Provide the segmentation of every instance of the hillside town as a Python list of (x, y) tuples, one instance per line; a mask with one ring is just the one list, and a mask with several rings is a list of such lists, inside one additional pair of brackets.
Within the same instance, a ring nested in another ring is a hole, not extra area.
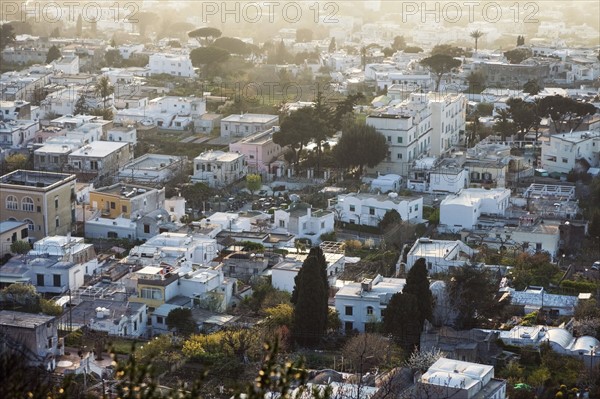
[(126, 3), (24, 1), (2, 3), (0, 19), (0, 398), (148, 398), (535, 399), (600, 398), (600, 2), (397, 2), (378, 0), (335, 2), (198, 2), (138, 0)]

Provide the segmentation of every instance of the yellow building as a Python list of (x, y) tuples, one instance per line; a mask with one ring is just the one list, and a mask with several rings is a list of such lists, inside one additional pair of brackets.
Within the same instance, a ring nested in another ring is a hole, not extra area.
[(71, 232), (75, 218), (75, 205), (76, 197), (75, 192), (76, 176), (71, 174), (23, 170), (18, 170), (0, 177), (0, 219), (28, 222), (29, 236), (36, 240), (49, 236), (59, 235), (64, 236)]
[(143, 303), (147, 305), (151, 311), (163, 304), (176, 295), (177, 289), (177, 281), (180, 276), (176, 273), (170, 273), (165, 268), (156, 266), (147, 266), (134, 273), (133, 279), (136, 284), (136, 295), (129, 298), (131, 302)]
[(113, 219), (118, 217), (129, 218), (137, 212), (142, 215), (160, 208), (164, 206), (165, 194), (164, 188), (160, 190), (143, 186), (129, 185), (119, 183), (111, 186), (105, 187), (90, 191), (90, 206), (94, 209), (100, 210), (103, 217)]

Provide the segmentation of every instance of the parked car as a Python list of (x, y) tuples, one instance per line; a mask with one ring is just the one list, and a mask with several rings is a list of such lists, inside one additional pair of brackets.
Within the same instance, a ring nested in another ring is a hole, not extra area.
[(591, 268), (593, 270), (600, 271), (600, 261), (595, 261), (597, 262), (594, 262)]

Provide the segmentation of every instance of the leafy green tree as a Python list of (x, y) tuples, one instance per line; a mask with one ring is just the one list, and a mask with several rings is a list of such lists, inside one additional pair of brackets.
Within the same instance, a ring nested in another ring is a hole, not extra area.
[(440, 44), (433, 47), (431, 51), (431, 56), (440, 55), (446, 55), (452, 57), (452, 58), (465, 56), (466, 54), (465, 50), (459, 47), (448, 44)]
[(83, 115), (88, 113), (89, 112), (89, 108), (87, 104), (85, 96), (83, 94), (79, 96), (79, 97), (75, 104), (74, 109), (74, 114), (77, 115)]
[(216, 47), (227, 51), (231, 54), (246, 55), (251, 53), (251, 47), (246, 43), (241, 40), (236, 38), (226, 37), (218, 37), (211, 45), (212, 47)]
[(21, 169), (26, 169), (29, 159), (27, 156), (21, 153), (16, 153), (7, 157), (4, 161), (6, 172), (10, 172)]
[(364, 166), (373, 167), (377, 165), (387, 157), (388, 149), (388, 145), (385, 137), (377, 131), (374, 127), (364, 124), (357, 124), (353, 125), (343, 133), (333, 151), (334, 156), (338, 165), (344, 168), (358, 168), (358, 173), (362, 174)]
[(530, 285), (549, 287), (550, 283), (555, 281), (561, 274), (560, 268), (556, 265), (550, 262), (550, 257), (548, 253), (542, 252), (531, 255), (527, 253), (519, 254), (516, 259), (512, 270), (513, 284), (517, 290), (521, 290)]
[(476, 316), (481, 317), (488, 318), (494, 315), (496, 311), (496, 306), (495, 295), (497, 291), (497, 283), (489, 270), (472, 266), (465, 266), (456, 268), (450, 273), (448, 281), (446, 282), (450, 300), (451, 303), (458, 313), (456, 323), (456, 327), (463, 329), (468, 329), (476, 326)]
[(97, 81), (94, 89), (96, 94), (102, 98), (103, 104), (103, 109), (106, 110), (107, 108), (106, 104), (108, 99), (114, 92), (114, 86), (110, 82), (109, 78), (103, 74)]
[(404, 36), (396, 36), (395, 35), (391, 48), (397, 51), (404, 50), (407, 46), (406, 40), (405, 40)]
[(496, 120), (493, 126), (493, 130), (496, 134), (500, 135), (502, 140), (506, 140), (506, 137), (514, 134), (516, 129), (514, 122), (510, 118), (510, 112), (506, 109), (501, 109), (498, 114), (495, 118)]
[(336, 104), (333, 113), (333, 127), (337, 130), (342, 130), (344, 127), (344, 118), (349, 115), (353, 118), (350, 119), (354, 122), (353, 111), (354, 113), (354, 107), (361, 101), (365, 99), (364, 93), (360, 93), (352, 94), (348, 95), (345, 99)]
[(328, 50), (329, 53), (332, 53), (336, 51), (336, 44), (335, 37), (332, 37), (332, 38), (329, 45)]
[(396, 293), (391, 298), (386, 308), (382, 310), (383, 326), (384, 332), (392, 335), (394, 342), (402, 347), (405, 351), (412, 352), (419, 344), (421, 329), (419, 322), (418, 300), (414, 295), (406, 293)]
[(452, 56), (444, 54), (435, 54), (420, 61), (420, 63), (428, 69), (436, 78), (436, 82), (435, 91), (439, 91), (439, 87), (443, 76), (461, 65), (461, 61), (454, 59)]
[(519, 64), (526, 59), (530, 58), (532, 55), (531, 49), (521, 47), (505, 52), (504, 51), (504, 55), (511, 65), (512, 64)]
[(186, 200), (187, 204), (194, 209), (203, 209), (204, 202), (209, 200), (213, 196), (214, 190), (207, 185), (203, 183), (196, 183), (194, 184), (190, 184), (184, 185), (181, 191), (182, 195)]
[(530, 80), (524, 84), (523, 89), (524, 92), (530, 95), (534, 95), (538, 94), (541, 90), (542, 89), (536, 80)]
[(406, 282), (402, 292), (405, 294), (412, 294), (417, 299), (418, 317), (419, 325), (422, 330), (425, 320), (431, 320), (433, 311), (433, 296), (429, 287), (428, 273), (425, 259), (420, 257), (414, 264), (408, 272)]
[(300, 270), (294, 280), (295, 284), (291, 300), (294, 305), (294, 324), (293, 335), (299, 342), (308, 343), (313, 343), (319, 340), (326, 332), (328, 319), (328, 308), (329, 286), (326, 269), (326, 261), (321, 247), (312, 247)]
[(209, 77), (217, 73), (219, 65), (227, 61), (230, 57), (230, 53), (226, 50), (216, 47), (202, 47), (191, 50), (190, 57), (193, 66), (198, 67), (204, 67), (204, 74)]
[(4, 50), (8, 46), (12, 45), (15, 40), (15, 34), (13, 26), (9, 23), (5, 23), (0, 26), (0, 51)]
[(557, 133), (576, 130), (584, 121), (587, 117), (596, 114), (596, 107), (591, 103), (580, 102), (570, 98), (558, 95), (543, 97), (539, 102), (539, 116), (549, 116)]
[(299, 155), (305, 145), (309, 142), (313, 127), (313, 110), (309, 107), (304, 107), (292, 112), (286, 117), (283, 120), (280, 127), (280, 131), (273, 133), (273, 142), (283, 147), (289, 146), (294, 155), (294, 162), (297, 166), (299, 162)]
[(532, 129), (535, 129), (540, 126), (541, 118), (538, 114), (538, 108), (536, 103), (532, 102), (527, 102), (519, 98), (511, 98), (507, 100), (509, 118), (513, 121), (513, 125), (518, 134), (520, 139), (523, 139), (524, 135)]
[(46, 64), (49, 64), (56, 60), (61, 58), (61, 53), (57, 46), (56, 45), (52, 45), (49, 49), (46, 58)]
[(478, 71), (474, 71), (468, 75), (467, 80), (469, 87), (468, 89), (469, 93), (478, 94), (485, 90), (485, 77), (482, 72)]
[(197, 332), (198, 328), (196, 323), (193, 318), (191, 309), (187, 308), (177, 308), (170, 311), (167, 316), (166, 321), (167, 326), (171, 330), (176, 330), (180, 334), (184, 336), (188, 336)]
[(406, 46), (408, 47), (404, 48), (403, 52), (409, 54), (413, 54), (420, 53), (424, 51), (421, 47), (415, 46)]
[(481, 31), (479, 30), (475, 30), (471, 32), (470, 32), (469, 36), (475, 40), (475, 52), (479, 51), (478, 50), (478, 40), (485, 34)]
[(402, 221), (401, 215), (394, 209), (387, 211), (382, 219), (379, 223), (379, 228), (383, 231), (385, 231), (389, 228), (396, 225), (400, 224)]
[(222, 32), (219, 29), (211, 27), (204, 27), (193, 30), (188, 33), (188, 36), (197, 40), (201, 44), (208, 45), (217, 38), (221, 36)]
[(10, 245), (10, 251), (15, 254), (24, 254), (28, 253), (31, 249), (31, 245), (26, 241), (19, 240), (14, 242)]
[(105, 52), (104, 59), (107, 66), (112, 67), (119, 67), (123, 64), (124, 60), (119, 50), (117, 49), (110, 49)]
[(257, 174), (248, 174), (246, 177), (246, 186), (249, 191), (254, 195), (257, 191), (259, 191), (262, 186), (262, 180), (261, 175)]

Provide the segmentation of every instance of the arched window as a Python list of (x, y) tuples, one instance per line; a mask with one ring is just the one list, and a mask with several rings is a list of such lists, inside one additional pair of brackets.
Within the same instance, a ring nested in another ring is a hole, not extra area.
[(16, 197), (11, 195), (9, 195), (6, 199), (6, 208), (10, 210), (18, 210), (18, 201)]
[(35, 227), (34, 222), (29, 219), (22, 220), (28, 224), (28, 230), (30, 231), (34, 231)]
[(24, 197), (21, 202), (22, 210), (24, 211), (33, 212), (34, 210), (34, 202), (32, 198), (28, 197)]

